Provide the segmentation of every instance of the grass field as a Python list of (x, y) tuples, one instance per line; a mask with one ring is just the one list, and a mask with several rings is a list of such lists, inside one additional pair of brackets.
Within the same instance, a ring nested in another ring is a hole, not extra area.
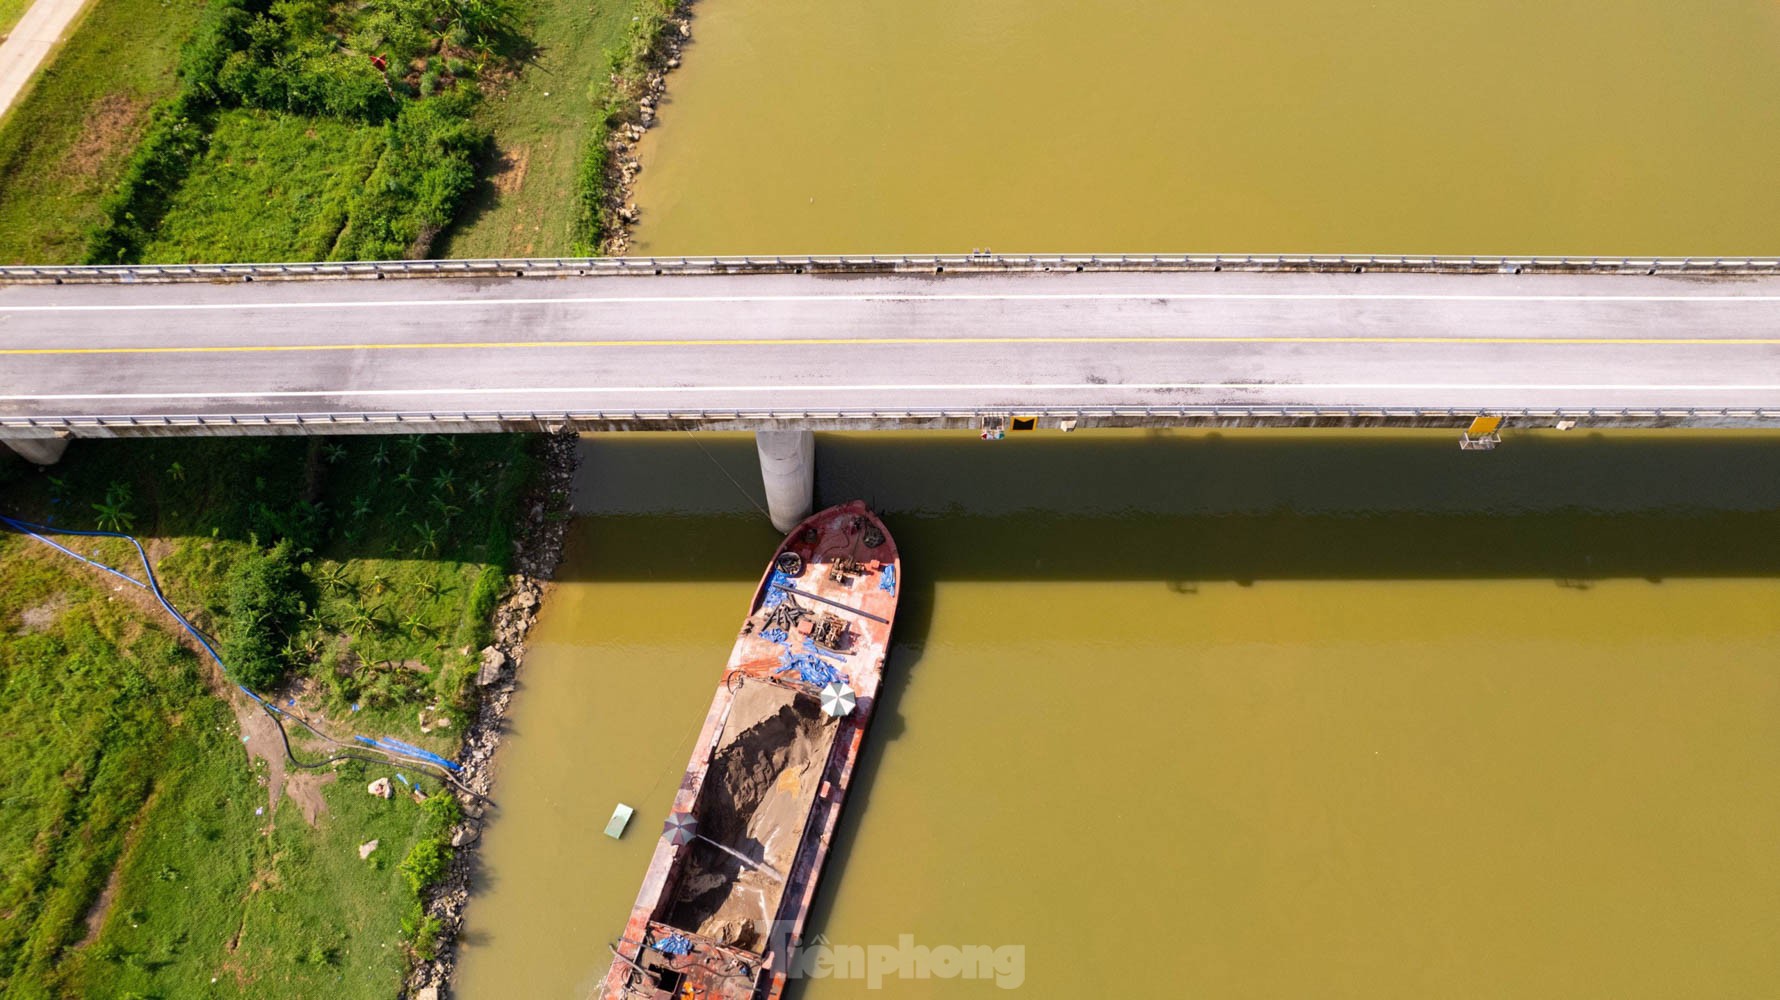
[(88, 232), (100, 220), (99, 203), (115, 183), (145, 125), (149, 106), (175, 92), (179, 45), (191, 32), (206, 4), (203, 0), (97, 0), (21, 102), (0, 123), (0, 263), (63, 263), (81, 260)]
[(0, 560), (6, 584), (0, 588), (0, 724), (0, 790), (0, 914), (0, 982), (7, 997), (33, 995), (32, 985), (53, 981), (63, 949), (85, 935), (84, 916), (167, 763), (161, 751), (179, 730), (202, 725), (204, 693), (190, 659), (164, 632), (146, 627), (99, 588), (75, 580), (16, 538), (0, 538)]
[(604, 111), (610, 49), (621, 43), (641, 0), (599, 0), (590, 4), (560, 4), (529, 0), (526, 33), (538, 46), (537, 57), (499, 91), (486, 98), (477, 114), (495, 135), (495, 150), (478, 189), (437, 252), (442, 257), (554, 256), (568, 254), (575, 207), (575, 177), (586, 138)]
[[(423, 842), (436, 843), (453, 818), (401, 794), (388, 802), (365, 794), (365, 782), (399, 769), (348, 762), (319, 772), (326, 809), (311, 828), (287, 796), (270, 813), (267, 765), (249, 762), (232, 709), (204, 681), (210, 669), (172, 638), (170, 621), (139, 603), (129, 589), (21, 536), (0, 538), (0, 874), (0, 997), (389, 997), (416, 939), (415, 893), (402, 861)], [(377, 440), (223, 439), (84, 442), (48, 473), (0, 463), (0, 512), (76, 527), (113, 526), (142, 536), (173, 600), (228, 648), (242, 630), (236, 585), (243, 572), (294, 546), (288, 591), (298, 605), (287, 622), (253, 623), (296, 681), (283, 694), (337, 735), (396, 736), (451, 755), (472, 704), (474, 664), (510, 554), (509, 526), (532, 464), (522, 437)], [(102, 538), (69, 544), (112, 565), (134, 568), (127, 543)], [(381, 844), (366, 862), (357, 847), (374, 838)], [(456, 810), (453, 797), (434, 793), (432, 802)]]
[(345, 222), (351, 201), (381, 154), (385, 132), (380, 126), (238, 108), (219, 116), (208, 150), (178, 191), (172, 207), (143, 253), (143, 260), (162, 263), (315, 260), (326, 259)]

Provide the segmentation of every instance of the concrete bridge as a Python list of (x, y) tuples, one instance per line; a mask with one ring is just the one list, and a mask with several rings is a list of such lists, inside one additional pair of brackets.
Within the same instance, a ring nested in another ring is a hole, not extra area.
[(1780, 427), (1780, 260), (973, 255), (910, 257), (600, 259), (308, 265), (0, 269), (0, 437), (35, 461), (52, 461), (67, 438), (204, 434), (379, 433), (533, 430), (743, 429), (756, 430), (775, 516), (807, 502), (813, 429), (1162, 426), (1465, 426), (1477, 415), (1502, 416), (1505, 426)]

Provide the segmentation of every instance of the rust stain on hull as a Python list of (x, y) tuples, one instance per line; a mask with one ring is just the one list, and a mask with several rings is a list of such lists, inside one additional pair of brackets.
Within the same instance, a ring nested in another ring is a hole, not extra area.
[[(664, 836), (655, 849), (623, 936), (613, 947), (614, 961), (597, 994), (605, 1000), (699, 997), (708, 1000), (772, 1000), (782, 993), (878, 693), (900, 589), (901, 567), (894, 543), (879, 519), (859, 500), (816, 513), (796, 527), (773, 555), (727, 663), (672, 809), (692, 816), (699, 836), (678, 844)], [(838, 718), (823, 708), (823, 689), (838, 679), (849, 688), (857, 704)]]

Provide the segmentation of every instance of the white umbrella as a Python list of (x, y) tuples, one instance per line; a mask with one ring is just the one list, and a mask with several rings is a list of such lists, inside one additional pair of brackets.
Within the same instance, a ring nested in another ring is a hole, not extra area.
[(825, 686), (820, 693), (822, 711), (832, 717), (838, 718), (851, 714), (857, 703), (856, 693), (847, 683), (836, 681)]
[(695, 818), (689, 813), (675, 812), (664, 823), (664, 835), (671, 845), (678, 846), (691, 842), (697, 834), (697, 826)]

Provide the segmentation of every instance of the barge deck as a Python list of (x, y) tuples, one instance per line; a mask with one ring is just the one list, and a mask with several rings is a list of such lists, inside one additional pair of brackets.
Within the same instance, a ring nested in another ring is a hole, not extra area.
[(783, 991), (879, 689), (895, 613), (901, 568), (894, 543), (878, 517), (857, 501), (816, 513), (793, 529), (773, 555), (733, 648), (624, 932), (598, 995), (606, 1000), (662, 1000), (689, 996), (706, 1000), (776, 1000)]

